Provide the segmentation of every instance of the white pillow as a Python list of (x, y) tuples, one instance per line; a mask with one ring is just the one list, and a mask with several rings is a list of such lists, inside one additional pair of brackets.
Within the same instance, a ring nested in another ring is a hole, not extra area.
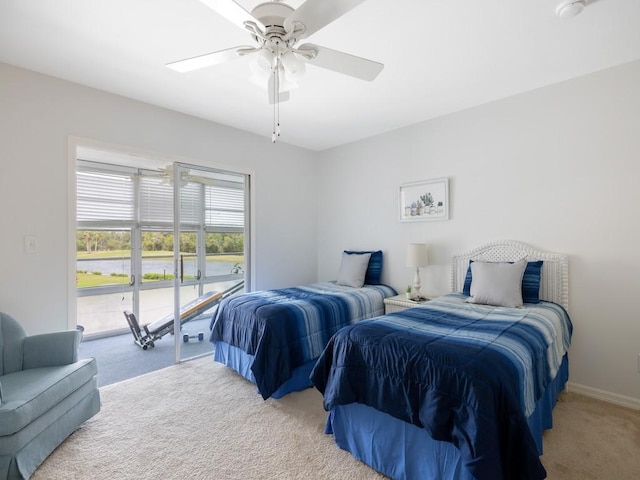
[(522, 281), (527, 262), (523, 259), (513, 263), (501, 262), (473, 262), (470, 266), (472, 273), (472, 279), (470, 287), (470, 296), (466, 302), (508, 307), (519, 307), (523, 305), (522, 292)]
[(364, 284), (365, 277), (371, 254), (369, 253), (355, 255), (351, 255), (343, 252), (341, 265), (337, 279), (337, 284), (342, 285), (349, 286), (357, 288), (361, 288)]

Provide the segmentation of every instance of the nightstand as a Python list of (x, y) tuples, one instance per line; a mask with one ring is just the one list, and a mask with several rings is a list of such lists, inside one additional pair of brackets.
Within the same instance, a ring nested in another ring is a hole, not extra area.
[[(412, 308), (419, 305), (423, 304), (425, 302), (418, 302), (407, 299), (405, 294), (402, 294), (391, 297), (384, 298), (385, 314), (401, 311), (408, 308)], [(429, 301), (428, 297), (425, 301)]]

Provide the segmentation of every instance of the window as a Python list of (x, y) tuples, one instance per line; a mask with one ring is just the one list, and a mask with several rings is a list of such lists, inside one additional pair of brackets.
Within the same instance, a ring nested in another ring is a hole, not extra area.
[[(126, 326), (122, 311), (144, 309), (153, 302), (149, 315), (151, 321), (172, 311), (175, 266), (174, 261), (174, 189), (171, 169), (153, 171), (78, 160), (77, 175), (77, 229), (76, 233), (78, 320), (89, 334)], [(244, 277), (246, 182), (245, 175), (186, 167), (180, 186), (180, 255), (178, 272), (182, 285), (194, 285), (188, 294), (197, 296), (212, 289), (223, 289)], [(110, 317), (104, 322), (100, 317)]]

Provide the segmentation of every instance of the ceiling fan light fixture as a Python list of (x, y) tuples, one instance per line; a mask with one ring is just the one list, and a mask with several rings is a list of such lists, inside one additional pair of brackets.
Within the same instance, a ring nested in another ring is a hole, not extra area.
[(301, 80), (305, 73), (305, 64), (299, 59), (295, 53), (291, 52), (286, 52), (281, 58), (281, 62), (284, 73), (285, 78), (289, 81), (294, 82)]
[(586, 0), (565, 0), (557, 6), (556, 10), (556, 14), (561, 18), (568, 18), (573, 17), (577, 15), (583, 11), (586, 5)]
[(286, 69), (279, 67), (278, 70), (278, 77), (279, 75), (278, 81), (279, 89), (280, 93), (298, 88), (297, 82), (292, 79), (287, 73)]
[(267, 89), (269, 101), (273, 106), (273, 129), (272, 142), (280, 136), (279, 103), (289, 100), (289, 90), (297, 87), (297, 83), (305, 74), (305, 63), (312, 63), (319, 67), (368, 81), (373, 81), (383, 68), (383, 64), (335, 50), (308, 43), (296, 47), (298, 41), (307, 38), (361, 4), (364, 0), (304, 0), (299, 8), (294, 8), (280, 0), (263, 0), (249, 12), (236, 0), (199, 0), (206, 6), (249, 34), (255, 42), (253, 46), (239, 46), (165, 64), (175, 70), (185, 72), (242, 58), (252, 56), (249, 67), (252, 73), (250, 80)]
[(254, 77), (260, 81), (262, 86), (266, 85), (267, 82), (272, 71), (273, 57), (266, 49), (262, 49), (254, 57), (249, 64), (249, 67)]

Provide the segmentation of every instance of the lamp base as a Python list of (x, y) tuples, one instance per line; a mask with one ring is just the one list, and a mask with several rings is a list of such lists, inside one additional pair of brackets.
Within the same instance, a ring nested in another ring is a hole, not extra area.
[(412, 289), (412, 299), (415, 298), (419, 298), (421, 297), (420, 293), (421, 285), (420, 274), (419, 267), (416, 267), (416, 269), (414, 279), (414, 283)]

